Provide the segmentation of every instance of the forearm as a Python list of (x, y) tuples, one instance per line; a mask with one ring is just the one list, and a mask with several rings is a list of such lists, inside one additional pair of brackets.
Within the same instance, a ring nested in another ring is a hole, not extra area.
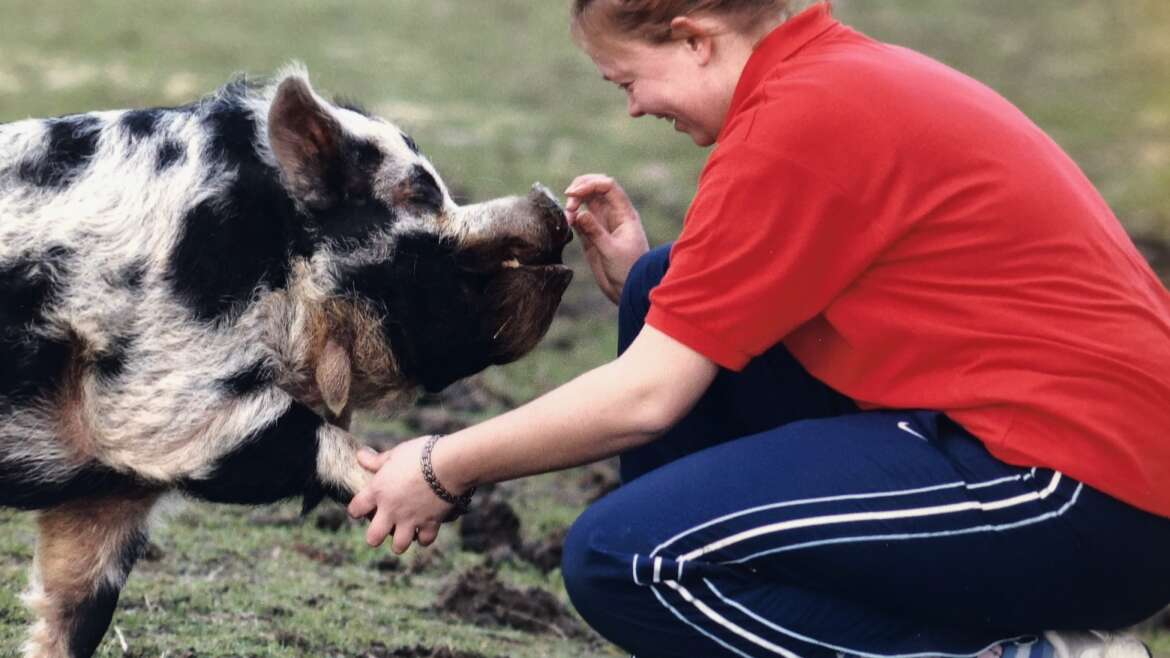
[(713, 378), (717, 367), (674, 342), (651, 330), (652, 336), (640, 336), (625, 357), (592, 370), (519, 408), (452, 435), (439, 442), (433, 455), (439, 480), (459, 489), (579, 465), (612, 456), (653, 440), (689, 411)]
[[(646, 408), (646, 400), (637, 400), (638, 394), (624, 390), (606, 390), (613, 376), (614, 363), (610, 363), (588, 372), (521, 407), (444, 438), (435, 449), (434, 457), (440, 480), (463, 489), (482, 484), (571, 467), (609, 457), (651, 440), (666, 429), (638, 416), (637, 410)], [(634, 399), (622, 399), (620, 394), (631, 395)]]

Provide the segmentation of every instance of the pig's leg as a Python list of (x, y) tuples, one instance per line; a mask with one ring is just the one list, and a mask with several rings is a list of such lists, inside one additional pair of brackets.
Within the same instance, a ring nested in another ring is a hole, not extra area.
[(70, 502), (41, 512), (39, 516), (39, 538), (30, 590), (24, 596), (36, 619), (24, 648), (25, 658), (87, 658), (95, 652), (109, 626), (121, 589), (147, 542), (146, 526), (148, 515), (157, 498), (157, 493), (143, 493)]
[(334, 499), (347, 504), (354, 495), (369, 483), (371, 476), (357, 461), (357, 453), (363, 446), (348, 432), (336, 426), (326, 425), (318, 433), (317, 473), (320, 480)]
[[(311, 409), (292, 400), (283, 411), (264, 424), (250, 428), (245, 437), (218, 437), (234, 447), (217, 458), (205, 472), (184, 480), (180, 486), (192, 495), (214, 502), (244, 504), (263, 504), (303, 495), (308, 508), (327, 495), (345, 503), (367, 482), (368, 476), (356, 461), (356, 453), (360, 446), (347, 432), (327, 423)], [(216, 436), (205, 440), (216, 441)]]

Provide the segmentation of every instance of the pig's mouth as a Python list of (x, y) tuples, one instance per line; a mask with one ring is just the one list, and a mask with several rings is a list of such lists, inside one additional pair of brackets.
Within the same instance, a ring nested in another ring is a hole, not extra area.
[(500, 268), (504, 270), (525, 269), (530, 269), (556, 271), (566, 271), (570, 269), (563, 262), (563, 255), (560, 249), (553, 253), (521, 254), (516, 254), (500, 263)]
[(563, 251), (566, 242), (539, 246), (528, 243), (519, 239), (502, 239), (492, 244), (481, 244), (466, 250), (460, 254), (461, 264), (465, 270), (490, 274), (505, 273), (519, 271), (539, 271), (547, 273), (569, 272), (572, 270), (564, 264)]

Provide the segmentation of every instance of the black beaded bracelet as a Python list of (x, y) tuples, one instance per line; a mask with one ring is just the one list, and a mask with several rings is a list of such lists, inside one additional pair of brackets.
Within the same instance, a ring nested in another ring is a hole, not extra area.
[(472, 496), (475, 491), (474, 487), (462, 495), (456, 496), (442, 486), (434, 472), (431, 459), (432, 452), (435, 445), (443, 435), (432, 435), (427, 441), (421, 454), (421, 465), (424, 478), (432, 490), (439, 498), (455, 507), (454, 513), (448, 520), (456, 517), (467, 512), (469, 508)]

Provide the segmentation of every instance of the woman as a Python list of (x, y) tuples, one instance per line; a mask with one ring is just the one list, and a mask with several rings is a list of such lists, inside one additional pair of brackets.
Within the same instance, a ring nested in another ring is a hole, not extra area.
[(354, 517), (374, 513), (367, 539), (376, 546), (393, 530), (394, 551), (433, 541), (452, 501), (479, 485), (621, 455), (623, 486), (585, 512), (568, 536), (563, 569), (569, 594), (585, 619), (607, 638), (638, 656), (803, 656), (1146, 655), (1137, 641), (1054, 630), (1123, 628), (1170, 601), (1170, 303), (1168, 295), (1089, 182), (1054, 143), (1004, 99), (969, 78), (914, 52), (873, 41), (835, 21), (824, 3), (798, 13), (786, 0), (575, 0), (572, 34), (603, 75), (627, 92), (630, 115), (665, 117), (700, 146), (715, 144), (677, 243), (649, 252), (636, 212), (618, 184), (603, 175), (580, 176), (569, 186), (567, 210), (600, 286), (620, 307), (620, 357), (513, 411), (444, 438), (418, 438), (364, 463), (378, 474), (349, 507)]

